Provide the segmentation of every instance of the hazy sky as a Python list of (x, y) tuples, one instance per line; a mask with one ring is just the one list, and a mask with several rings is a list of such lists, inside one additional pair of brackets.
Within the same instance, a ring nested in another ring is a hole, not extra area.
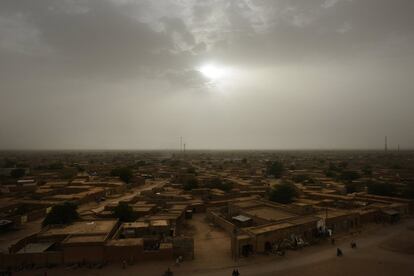
[(390, 149), (400, 143), (402, 148), (414, 148), (414, 0), (185, 0), (80, 0), (0, 0), (0, 149), (154, 149), (179, 148), (179, 137), (183, 136), (189, 148), (224, 149), (382, 148), (384, 136), (388, 135)]

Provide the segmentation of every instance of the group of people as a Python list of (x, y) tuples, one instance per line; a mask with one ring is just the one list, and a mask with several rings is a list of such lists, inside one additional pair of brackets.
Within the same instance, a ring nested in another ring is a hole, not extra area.
[(239, 269), (234, 269), (232, 273), (232, 276), (239, 276), (240, 274), (238, 270)]
[[(350, 246), (352, 249), (356, 249), (357, 247), (357, 245), (355, 241), (352, 241), (350, 244)], [(343, 254), (342, 250), (339, 248), (337, 248), (337, 256), (342, 256)], [(334, 243), (335, 242), (331, 243), (334, 244)]]

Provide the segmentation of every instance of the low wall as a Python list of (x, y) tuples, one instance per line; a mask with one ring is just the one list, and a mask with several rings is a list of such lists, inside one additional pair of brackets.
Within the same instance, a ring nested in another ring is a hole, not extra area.
[(208, 211), (207, 214), (207, 218), (213, 222), (215, 224), (221, 227), (222, 228), (231, 235), (233, 235), (236, 228), (236, 226), (222, 217), (218, 214), (213, 211)]
[(84, 246), (68, 246), (63, 248), (64, 256), (64, 264), (82, 263), (102, 263), (104, 260), (104, 245), (86, 245)]
[(164, 248), (166, 249), (162, 249), (155, 251), (143, 251), (143, 253), (140, 258), (139, 261), (152, 261), (169, 260), (173, 260), (173, 249), (171, 248)]
[(143, 249), (142, 245), (122, 246), (110, 246), (110, 245), (105, 247), (105, 260), (109, 262), (135, 261), (139, 260), (141, 255), (143, 254)]
[(173, 241), (173, 247), (174, 257), (182, 256), (185, 260), (190, 260), (194, 259), (194, 239), (189, 237), (175, 237)]
[(0, 254), (0, 267), (10, 267), (8, 266), (14, 267), (24, 265), (29, 265), (46, 266), (51, 264), (56, 265), (63, 264), (63, 252), (55, 251), (57, 252), (50, 252), (32, 253), (10, 254)]
[(9, 253), (15, 253), (17, 252), (24, 247), (29, 243), (35, 240), (36, 240), (37, 234), (38, 233), (35, 233), (20, 240), (16, 243), (9, 247)]

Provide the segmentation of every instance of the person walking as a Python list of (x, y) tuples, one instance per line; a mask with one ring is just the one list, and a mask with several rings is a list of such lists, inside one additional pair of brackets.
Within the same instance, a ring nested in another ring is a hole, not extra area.
[(168, 267), (167, 271), (163, 274), (166, 276), (173, 276), (173, 272), (171, 271), (169, 267)]
[(239, 276), (240, 274), (238, 270), (239, 269), (234, 269), (232, 273), (232, 276)]

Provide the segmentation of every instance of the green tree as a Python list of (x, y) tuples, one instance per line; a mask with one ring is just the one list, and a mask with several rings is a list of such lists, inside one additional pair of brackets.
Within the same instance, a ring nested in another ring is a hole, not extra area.
[(24, 176), (25, 174), (25, 170), (21, 168), (16, 168), (18, 169), (14, 169), (10, 172), (10, 176), (14, 178), (19, 178)]
[(135, 162), (135, 166), (137, 167), (144, 166), (146, 165), (146, 161), (142, 160), (139, 160)]
[(361, 177), (358, 172), (354, 171), (345, 170), (347, 171), (343, 171), (340, 175), (340, 179), (344, 181), (348, 181), (351, 182)]
[(363, 167), (362, 171), (365, 176), (371, 176), (372, 174), (372, 167), (368, 165), (367, 165)]
[(76, 176), (77, 174), (77, 169), (75, 168), (66, 168), (62, 170), (61, 173), (60, 172), (62, 178), (66, 179), (70, 179)]
[(398, 170), (402, 169), (404, 167), (402, 165), (398, 163), (395, 163), (391, 165), (391, 169)]
[(370, 182), (372, 183), (368, 183), (367, 187), (368, 189), (368, 193), (383, 196), (391, 196), (395, 195), (396, 189), (394, 185), (387, 183), (376, 183)]
[(267, 172), (266, 170), (267, 175), (271, 175), (275, 177), (276, 178), (280, 178), (282, 175), (284, 171), (284, 167), (282, 163), (278, 161), (274, 161), (274, 162), (269, 163), (267, 167)]
[(60, 225), (65, 224), (69, 224), (73, 222), (75, 220), (79, 218), (79, 215), (77, 211), (77, 205), (73, 203), (69, 202), (64, 202), (66, 203), (56, 205), (52, 207), (51, 211), (49, 212), (45, 218), (42, 223), (42, 226), (58, 224)]
[(208, 188), (214, 188), (219, 189), (223, 191), (228, 192), (233, 188), (233, 184), (232, 183), (227, 181), (223, 181), (218, 177), (214, 177), (214, 178), (210, 180), (208, 184), (207, 183)]
[(64, 168), (64, 167), (63, 163), (57, 162), (55, 163), (53, 163), (48, 166), (49, 169), (52, 170), (60, 170)]
[(329, 165), (328, 170), (331, 171), (337, 171), (338, 169), (336, 165), (334, 164), (336, 163), (330, 162)]
[(112, 169), (111, 174), (111, 176), (116, 176), (120, 178), (120, 179), (126, 183), (129, 183), (131, 180), (133, 176), (132, 170), (130, 168), (126, 167), (122, 167), (120, 168), (116, 168)]
[(358, 188), (357, 184), (355, 183), (349, 182), (345, 184), (346, 192), (346, 193), (350, 194), (348, 193), (353, 193), (357, 192)]
[(325, 171), (325, 174), (327, 177), (334, 178), (336, 177), (336, 172), (332, 170), (329, 170), (329, 169)]
[(414, 183), (407, 183), (404, 188), (402, 194), (405, 198), (414, 199)]
[(304, 174), (297, 174), (299, 175), (294, 175), (292, 178), (293, 181), (297, 183), (301, 183), (311, 180), (311, 179), (308, 175)]
[(113, 215), (117, 218), (122, 222), (131, 222), (135, 221), (137, 217), (136, 216), (133, 210), (133, 208), (126, 203), (124, 202), (119, 202), (119, 204), (115, 207), (113, 211)]
[(296, 188), (292, 183), (288, 182), (284, 182), (280, 184), (275, 186), (270, 190), (269, 195), (269, 199), (272, 201), (284, 204), (291, 203), (298, 194)]
[(8, 158), (6, 158), (3, 160), (3, 164), (2, 167), (5, 168), (12, 168), (16, 166), (16, 162)]
[(198, 181), (195, 177), (191, 177), (187, 179), (186, 178), (184, 185), (183, 184), (184, 190), (191, 190), (197, 188), (198, 188), (199, 184), (198, 186)]
[(339, 164), (340, 167), (344, 169), (348, 167), (348, 162), (346, 161), (341, 161)]

